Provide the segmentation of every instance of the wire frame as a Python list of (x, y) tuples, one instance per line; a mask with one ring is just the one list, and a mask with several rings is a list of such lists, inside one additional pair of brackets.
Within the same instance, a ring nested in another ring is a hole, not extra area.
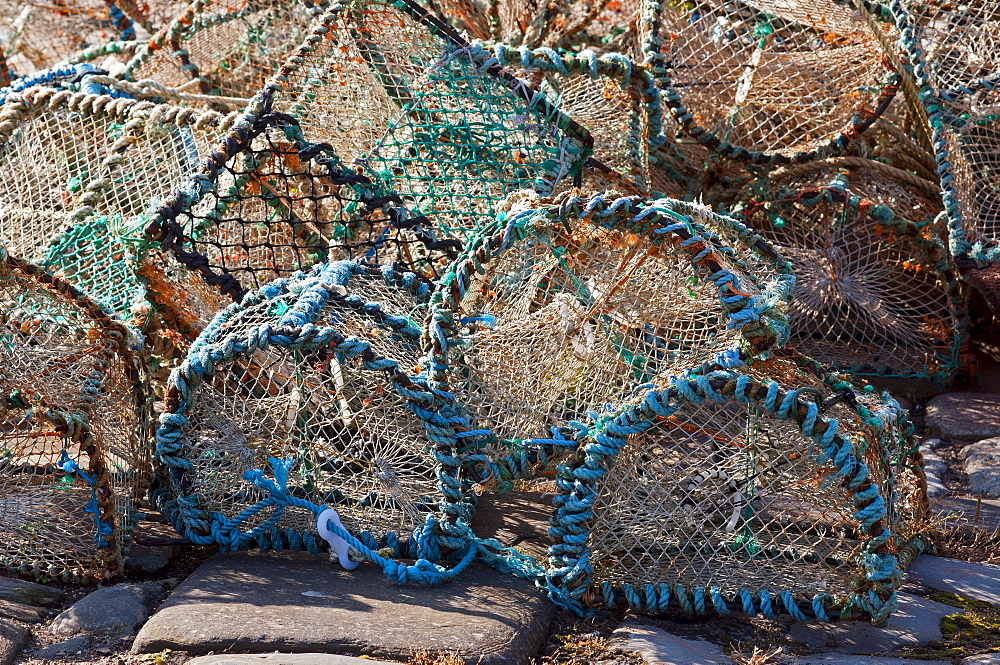
[(356, 163), (364, 172), (398, 193), (408, 207), (431, 218), (442, 233), (463, 241), (492, 219), (500, 202), (511, 192), (530, 186), (543, 195), (578, 177), (593, 138), (536, 92), (498, 66), (480, 46), (471, 45), (447, 25), (408, 0), (369, 2), (356, 1), (334, 8), (317, 22), (312, 34), (275, 78), (275, 108), (298, 116), (305, 134), (313, 140), (328, 142), (346, 163)]
[(742, 260), (689, 217), (674, 212), (670, 201), (582, 199), (568, 196), (556, 202), (530, 200), (514, 205), (493, 229), (471, 243), (433, 294), (427, 334), (431, 376), (465, 405), (477, 427), (488, 428), (496, 436), (495, 461), (538, 439), (551, 443), (553, 432), (607, 404), (620, 404), (672, 376), (732, 356), (744, 348), (753, 353), (774, 347), (785, 334), (782, 310), (793, 278), (785, 265), (774, 269), (783, 276), (764, 290)]
[(153, 80), (167, 87), (178, 87), (198, 81), (195, 92), (229, 98), (218, 102), (233, 105), (232, 98), (249, 100), (278, 69), (283, 61), (298, 45), (308, 33), (311, 21), (320, 11), (318, 6), (310, 1), (286, 0), (271, 2), (263, 0), (235, 3), (228, 0), (194, 0), (188, 7), (148, 41), (126, 65), (122, 77), (129, 81)]
[(202, 170), (151, 209), (132, 226), (145, 230), (139, 270), (150, 287), (148, 295), (165, 319), (176, 323), (181, 334), (191, 340), (206, 325), (208, 315), (227, 302), (240, 301), (247, 292), (321, 261), (354, 258), (373, 266), (390, 264), (431, 277), (456, 251), (455, 244), (435, 239), (427, 218), (409, 213), (401, 204), (400, 197), (380, 187), (365, 175), (345, 169), (326, 145), (307, 142), (293, 117), (270, 112), (271, 92), (261, 92), (247, 111), (236, 119), (220, 147), (209, 155)]
[(102, 0), (73, 0), (59, 3), (23, 3), (6, 1), (0, 4), (0, 45), (7, 65), (13, 69), (18, 77), (52, 67), (75, 52), (91, 45), (117, 40), (130, 40), (135, 38), (134, 27), (115, 2)]
[(876, 171), (860, 169), (835, 174), (819, 169), (784, 182), (766, 201), (754, 201), (742, 210), (750, 225), (794, 264), (797, 278), (789, 318), (792, 345), (809, 356), (856, 374), (947, 380), (964, 364), (963, 346), (966, 338), (965, 293), (952, 273), (937, 216), (938, 203), (913, 191), (906, 191)]
[(201, 162), (225, 127), (225, 117), (216, 112), (206, 112), (43, 87), (10, 94), (0, 110), (0, 184), (0, 233), (7, 238), (11, 250), (69, 281), (114, 314), (128, 320), (133, 304), (142, 299), (143, 287), (129, 263), (130, 252), (125, 238), (136, 218), (145, 213), (150, 201), (165, 195), (201, 168)]
[(882, 113), (897, 91), (899, 77), (884, 63), (877, 38), (860, 16), (850, 16), (831, 1), (798, 4), (790, 11), (776, 11), (775, 3), (740, 2), (724, 4), (664, 6), (658, 36), (652, 54), (663, 73), (659, 80), (669, 111), (685, 131), (703, 145), (727, 157), (757, 163), (787, 163), (840, 153)]
[(692, 613), (740, 611), (772, 617), (784, 611), (799, 619), (867, 618), (881, 624), (895, 608), (901, 569), (922, 549), (926, 515), (925, 485), (910, 435), (912, 428), (894, 400), (817, 373), (817, 365), (797, 356), (777, 353), (767, 361), (752, 361), (744, 368), (711, 371), (672, 380), (670, 385), (607, 415), (591, 428), (573, 459), (559, 468), (553, 534), (558, 542), (549, 549), (550, 583), (565, 592), (556, 596), (578, 598), (587, 604), (659, 613), (673, 606)]
[(23, 573), (70, 581), (109, 579), (119, 573), (150, 478), (151, 402), (140, 359), (132, 352), (129, 330), (111, 319), (94, 303), (68, 284), (27, 263), (4, 254), (0, 266), (0, 389), (2, 393), (0, 449), (0, 519), (5, 537), (0, 545), (0, 564)]
[[(426, 308), (429, 285), (414, 274), (366, 268), (354, 262), (334, 262), (276, 281), (219, 314), (192, 347), (187, 358), (170, 379), (163, 424), (157, 435), (157, 457), (169, 474), (167, 484), (152, 494), (179, 531), (199, 543), (217, 542), (232, 550), (256, 546), (318, 550), (314, 513), (297, 505), (274, 512), (260, 509), (268, 493), (243, 481), (247, 472), (267, 467), (268, 458), (288, 459), (288, 493), (311, 504), (336, 508), (346, 529), (374, 547), (393, 546), (405, 556), (411, 534), (450, 500), (461, 513), (461, 499), (442, 495), (442, 483), (457, 487), (457, 468), (443, 468), (441, 460), (455, 460), (447, 437), (429, 439), (422, 419), (440, 418), (442, 403), (406, 375), (415, 373), (420, 356), (419, 329), (415, 324)], [(381, 304), (368, 299), (383, 296)]]

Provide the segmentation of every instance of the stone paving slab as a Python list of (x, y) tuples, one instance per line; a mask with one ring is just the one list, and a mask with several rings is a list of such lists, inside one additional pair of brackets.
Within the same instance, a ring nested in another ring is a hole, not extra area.
[(907, 645), (924, 644), (932, 640), (943, 638), (940, 628), (940, 620), (945, 616), (962, 612), (958, 608), (909, 594), (899, 593), (899, 610), (892, 614), (886, 627), (880, 628), (864, 622), (852, 621), (828, 623), (812, 622), (795, 622), (787, 634), (794, 640), (819, 648), (829, 648), (856, 654), (879, 654), (886, 653)]
[(832, 652), (807, 656), (799, 656), (777, 661), (782, 665), (950, 665), (950, 661), (897, 658), (886, 656), (878, 656), (837, 653)]
[(115, 586), (100, 588), (89, 594), (61, 613), (55, 618), (50, 626), (50, 630), (54, 635), (69, 636), (83, 633), (90, 634), (107, 634), (117, 637), (132, 637), (149, 615), (151, 605), (162, 590), (158, 585), (140, 584), (119, 584)]
[(989, 654), (981, 654), (967, 657), (962, 660), (959, 665), (1000, 665), (1000, 653), (991, 653)]
[(0, 577), (0, 599), (36, 606), (52, 607), (58, 605), (64, 596), (64, 592), (53, 587), (8, 577)]
[(287, 654), (273, 653), (271, 654), (229, 654), (202, 656), (186, 661), (185, 665), (400, 665), (361, 657), (327, 654)]
[(926, 555), (921, 555), (907, 568), (906, 575), (908, 580), (941, 591), (949, 592), (962, 597), (985, 601), (1000, 606), (1000, 566), (981, 563), (966, 562), (949, 558)]
[(1000, 436), (1000, 394), (988, 393), (949, 393), (936, 396), (928, 402), (926, 410), (926, 424), (929, 435), (973, 441)]
[(718, 645), (705, 641), (682, 638), (656, 627), (636, 622), (625, 622), (613, 632), (613, 639), (622, 641), (622, 650), (639, 653), (649, 665), (732, 665), (733, 660), (726, 656)]
[(200, 656), (212, 652), (258, 653), (271, 652), (362, 654), (406, 661), (413, 650), (455, 651), (470, 663), (486, 665), (520, 665), (539, 649), (554, 615), (554, 606), (530, 583), (475, 564), (456, 579), (436, 587), (398, 586), (388, 580), (377, 566), (366, 562), (353, 571), (346, 571), (322, 557), (301, 553), (216, 554), (182, 583), (141, 630), (133, 645), (133, 653), (158, 652), (167, 648)]

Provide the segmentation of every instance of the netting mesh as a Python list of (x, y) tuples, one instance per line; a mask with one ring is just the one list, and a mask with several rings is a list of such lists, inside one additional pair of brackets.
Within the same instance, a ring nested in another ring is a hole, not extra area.
[(7, 237), (11, 251), (17, 252), (51, 272), (58, 273), (114, 313), (127, 318), (131, 306), (142, 297), (143, 289), (127, 260), (130, 254), (123, 239), (136, 217), (145, 212), (151, 200), (165, 195), (201, 168), (201, 162), (220, 131), (223, 116), (213, 112), (198, 113), (178, 107), (159, 106), (47, 88), (34, 88), (21, 95), (11, 95), (0, 114), (6, 128), (0, 134), (0, 178), (4, 191), (0, 196), (0, 233)]
[(224, 298), (240, 299), (247, 291), (320, 261), (354, 258), (372, 265), (393, 264), (433, 276), (454, 247), (437, 241), (427, 228), (427, 219), (409, 214), (400, 204), (400, 198), (379, 188), (366, 176), (342, 169), (336, 157), (321, 145), (305, 143), (296, 125), (279, 116), (250, 113), (238, 122), (223, 151), (213, 154), (207, 174), (198, 176), (199, 183), (208, 177), (214, 186), (205, 189), (196, 183), (167, 200), (143, 221), (148, 241), (171, 254), (171, 258), (150, 254), (140, 272), (152, 282), (150, 296), (167, 318), (197, 331)]
[[(179, 370), (187, 384), (172, 380), (167, 400), (168, 422), (158, 436), (158, 457), (173, 471), (169, 492), (161, 494), (160, 502), (181, 531), (195, 538), (211, 537), (210, 520), (233, 518), (268, 495), (243, 481), (248, 470), (266, 468), (268, 458), (290, 459), (292, 495), (335, 508), (352, 534), (366, 531), (382, 542), (391, 533), (404, 540), (438, 508), (437, 464), (422, 423), (395, 386), (419, 366), (419, 331), (414, 324), (426, 307), (428, 285), (412, 274), (366, 270), (354, 262), (319, 265), (309, 276), (296, 275), (288, 285), (277, 281), (243, 306), (232, 306), (218, 317)], [(265, 530), (296, 548), (315, 547), (315, 514), (294, 508), (281, 513), (243, 513), (232, 526), (254, 537)], [(207, 352), (211, 358), (222, 350), (233, 355), (231, 360), (220, 359), (210, 368), (191, 360)], [(266, 350), (253, 341), (269, 329), (274, 333)], [(195, 510), (177, 503), (179, 496), (197, 502)], [(314, 323), (313, 331), (301, 326)]]
[(774, 185), (774, 194), (743, 209), (749, 224), (796, 266), (795, 296), (789, 312), (792, 346), (819, 360), (856, 373), (946, 379), (962, 364), (961, 349), (964, 337), (963, 294), (949, 268), (940, 225), (935, 223), (937, 203), (914, 192), (906, 192), (872, 170), (858, 169), (835, 174), (825, 169), (818, 169)]
[(429, 216), (443, 233), (460, 238), (469, 237), (492, 217), (498, 204), (507, 194), (527, 186), (548, 194), (563, 180), (571, 182), (588, 152), (590, 137), (539, 95), (491, 62), (481, 47), (474, 47), (420, 8), (406, 2), (354, 2), (323, 17), (310, 38), (277, 77), (276, 107), (299, 116), (305, 134), (313, 140), (329, 142), (345, 163), (358, 162), (371, 176), (397, 192), (411, 209)]
[(689, 4), (664, 6), (660, 34), (665, 75), (661, 81), (672, 113), (698, 140), (728, 156), (759, 161), (838, 152), (861, 131), (865, 129), (895, 92), (895, 78), (883, 63), (879, 45), (866, 22), (830, 2), (803, 4), (741, 2), (722, 4)]
[[(625, 199), (609, 203), (595, 196), (591, 200), (531, 201), (510, 211), (493, 230), (474, 242), (443, 282), (434, 300), (434, 326), (429, 334), (442, 384), (475, 414), (476, 420), (510, 446), (525, 438), (548, 438), (550, 429), (584, 417), (590, 410), (631, 398), (637, 388), (702, 365), (745, 345), (765, 347), (763, 339), (781, 327), (781, 314), (769, 307), (783, 298), (779, 288), (764, 293), (756, 279), (708, 234), (692, 228), (690, 220), (652, 202), (647, 208)], [(769, 323), (752, 331), (735, 323), (741, 308), (763, 306)]]
[(101, 0), (57, 0), (50, 3), (3, 2), (0, 6), (0, 46), (8, 64), (20, 76), (50, 67), (85, 47), (114, 40), (135, 37), (131, 23), (114, 3)]
[(120, 572), (122, 552), (126, 551), (149, 480), (149, 403), (138, 361), (129, 349), (128, 330), (107, 318), (97, 306), (67, 284), (42, 273), (37, 268), (5, 255), (0, 270), (0, 383), (3, 395), (0, 422), (0, 522), (6, 535), (0, 547), (0, 563), (23, 572), (70, 580), (111, 577)]
[(152, 79), (167, 87), (178, 87), (197, 79), (200, 93), (248, 99), (255, 94), (308, 33), (310, 21), (318, 10), (313, 3), (290, 0), (279, 2), (247, 2), (233, 3), (221, 0), (195, 0), (187, 9), (159, 31), (127, 64), (123, 76), (128, 80)]
[[(766, 362), (754, 362), (741, 372), (720, 372), (673, 381), (670, 389), (648, 394), (644, 400), (611, 415), (591, 432), (591, 439), (601, 433), (600, 444), (586, 444), (572, 465), (560, 470), (560, 488), (567, 495), (556, 521), (578, 511), (567, 500), (585, 501), (589, 515), (586, 548), (565, 519), (554, 531), (567, 535), (562, 544), (549, 549), (552, 563), (582, 566), (585, 575), (567, 583), (588, 585), (584, 598), (593, 604), (626, 605), (657, 612), (676, 602), (688, 611), (725, 610), (728, 605), (751, 612), (787, 611), (800, 618), (806, 613), (825, 618), (857, 612), (886, 615), (898, 581), (866, 582), (887, 579), (870, 573), (874, 567), (896, 568), (898, 556), (922, 526), (914, 521), (925, 516), (920, 474), (913, 470), (907, 423), (892, 399), (848, 389), (851, 405), (828, 394), (845, 384), (824, 379), (810, 363), (777, 356)], [(586, 564), (576, 561), (586, 551)]]

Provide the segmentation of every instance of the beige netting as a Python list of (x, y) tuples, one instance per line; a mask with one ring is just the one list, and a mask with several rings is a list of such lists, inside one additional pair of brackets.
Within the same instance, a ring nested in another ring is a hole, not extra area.
[(856, 169), (836, 174), (821, 168), (774, 185), (774, 195), (743, 208), (749, 224), (796, 267), (795, 297), (789, 311), (792, 345), (806, 354), (848, 370), (861, 373), (946, 379), (961, 365), (961, 342), (964, 336), (963, 297), (947, 265), (947, 251), (940, 239), (944, 229), (934, 222), (940, 207), (933, 199), (902, 188), (874, 170)]
[(68, 580), (104, 578), (120, 573), (122, 553), (128, 549), (132, 529), (149, 481), (149, 403), (138, 359), (130, 352), (129, 332), (65, 283), (47, 276), (33, 266), (5, 256), (0, 272), (0, 381), (3, 397), (0, 420), (0, 519), (6, 536), (0, 546), (0, 563), (23, 572)]
[(295, 0), (284, 0), (280, 2), (259, 1), (232, 3), (227, 0), (194, 0), (185, 11), (164, 27), (127, 63), (123, 76), (128, 81), (151, 79), (164, 86), (176, 88), (197, 80), (199, 85), (193, 92), (247, 100), (255, 94), (308, 33), (309, 24), (319, 9), (312, 3)]
[(275, 108), (292, 113), (300, 119), (304, 134), (312, 140), (329, 142), (345, 164), (355, 162), (402, 197), (408, 207), (431, 218), (442, 233), (461, 239), (469, 237), (491, 220), (497, 206), (507, 194), (528, 186), (547, 194), (561, 182), (572, 182), (588, 152), (590, 139), (583, 130), (558, 111), (542, 97), (493, 63), (482, 47), (468, 44), (445, 25), (412, 4), (356, 1), (335, 8), (318, 22), (313, 34), (276, 77)]
[[(550, 429), (587, 416), (588, 411), (629, 399), (636, 389), (700, 366), (742, 346), (743, 333), (730, 323), (731, 309), (722, 301), (737, 293), (760, 302), (758, 281), (702, 237), (685, 245), (672, 231), (665, 231), (679, 216), (636, 215), (642, 210), (617, 203), (615, 214), (600, 214), (606, 203), (596, 196), (589, 201), (577, 200), (548, 208), (543, 201), (512, 210), (505, 218), (518, 221), (496, 227), (497, 233), (478, 240), (441, 285), (433, 320), (443, 322), (442, 332), (431, 330), (430, 340), (443, 368), (441, 380), (500, 440), (512, 442), (535, 437), (548, 438)], [(735, 277), (727, 286), (714, 278), (727, 273)], [(692, 264), (693, 254), (703, 249), (702, 261)]]
[(660, 36), (666, 69), (665, 94), (675, 116), (691, 131), (729, 156), (758, 159), (762, 155), (782, 157), (841, 149), (844, 143), (831, 137), (853, 138), (883, 99), (894, 91), (875, 36), (861, 18), (827, 0), (810, 4), (796, 3), (752, 2), (673, 5), (664, 6)]
[(121, 28), (129, 29), (130, 23), (113, 3), (102, 0), (54, 0), (50, 2), (28, 3), (6, 1), (0, 4), (0, 44), (7, 63), (20, 76), (51, 67), (85, 47), (123, 38)]
[[(416, 373), (420, 355), (417, 330), (413, 325), (425, 309), (427, 286), (413, 275), (366, 271), (357, 264), (344, 262), (318, 266), (308, 277), (270, 286), (245, 307), (231, 307), (224, 315), (226, 326), (203, 338), (179, 371), (189, 382), (180, 388), (173, 380), (168, 392), (167, 412), (184, 416), (175, 445), (162, 428), (158, 455), (176, 474), (163, 505), (180, 531), (203, 539), (210, 535), (194, 513), (234, 518), (245, 533), (266, 523), (265, 532), (275, 527), (292, 547), (302, 548), (315, 531), (315, 514), (302, 508), (289, 508), (277, 522), (268, 522), (271, 512), (234, 517), (268, 495), (244, 481), (246, 471), (268, 468), (268, 457), (291, 461), (290, 494), (337, 510), (350, 533), (368, 531), (380, 540), (392, 532), (404, 539), (432, 513), (440, 500), (435, 459), (421, 421), (395, 387), (403, 375)], [(211, 368), (191, 360), (212, 349), (227, 349), (233, 360), (216, 360)], [(197, 498), (195, 513), (176, 504), (178, 496)], [(263, 333), (271, 342), (266, 350), (245, 345)], [(302, 327), (303, 322), (317, 325), (320, 333)], [(381, 295), (381, 304), (370, 304)]]
[[(574, 507), (558, 516), (555, 533), (567, 534), (564, 544), (549, 551), (587, 576), (585, 602), (660, 611), (677, 602), (687, 611), (788, 612), (802, 619), (804, 612), (823, 618), (860, 610), (882, 620), (894, 606), (896, 557), (924, 527), (926, 505), (919, 468), (914, 469), (906, 422), (894, 402), (816, 373), (815, 365), (798, 357), (777, 356), (766, 362), (752, 362), (745, 370), (688, 377), (599, 423), (591, 435), (593, 441), (561, 479), (579, 478), (577, 486), (561, 480), (561, 488), (592, 514), (585, 551), (573, 545), (580, 535), (571, 528)], [(585, 560), (570, 555), (587, 551)]]

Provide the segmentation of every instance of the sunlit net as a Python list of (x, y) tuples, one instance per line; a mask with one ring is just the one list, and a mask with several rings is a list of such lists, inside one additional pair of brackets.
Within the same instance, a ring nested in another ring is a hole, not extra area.
[(66, 283), (48, 277), (30, 265), (7, 257), (0, 268), (0, 381), (3, 399), (0, 415), (0, 522), (6, 535), (0, 547), (0, 563), (18, 571), (68, 580), (111, 577), (120, 572), (123, 552), (127, 550), (149, 480), (149, 406), (139, 362), (129, 349), (128, 332)]
[[(871, 590), (885, 600), (893, 589), (864, 582), (865, 568), (875, 536), (888, 543), (881, 552), (899, 552), (923, 526), (914, 521), (924, 515), (919, 475), (909, 467), (911, 449), (897, 405), (873, 394), (847, 391), (856, 402), (833, 403), (831, 381), (815, 373), (815, 366), (780, 356), (748, 365), (744, 399), (735, 391), (737, 373), (711, 374), (716, 397), (697, 389), (697, 401), (673, 391), (658, 398), (663, 414), (639, 410), (640, 432), (623, 438), (620, 453), (607, 452), (614, 443), (605, 438), (604, 453), (586, 462), (595, 472), (576, 477), (597, 480), (561, 484), (562, 490), (578, 500), (593, 498), (586, 563), (593, 567), (584, 599), (595, 605), (628, 605), (649, 611), (666, 609), (663, 597), (689, 611), (705, 612), (697, 606), (699, 595), (708, 609), (718, 609), (720, 601), (736, 611), (773, 601), (767, 612), (788, 608), (786, 597), (808, 612), (816, 607), (837, 610)], [(867, 478), (888, 506), (878, 523), (862, 524), (858, 505), (845, 478), (861, 472), (830, 455), (819, 436), (832, 418), (855, 460), (867, 467)], [(822, 407), (821, 428), (811, 436), (803, 418), (809, 398), (795, 393), (795, 405), (783, 412), (777, 405), (796, 388), (817, 391), (831, 404)], [(584, 469), (581, 455), (572, 468), (560, 473), (567, 480)], [(768, 386), (773, 382), (782, 397), (776, 404), (767, 400)], [(568, 538), (565, 546), (550, 551), (564, 553), (573, 548)]]
[(786, 159), (794, 155), (837, 152), (866, 125), (894, 93), (891, 73), (883, 63), (879, 44), (867, 24), (859, 17), (831, 2), (800, 3), (751, 2), (664, 5), (660, 34), (666, 75), (662, 83), (672, 113), (707, 146), (741, 159)]
[[(234, 348), (232, 359), (215, 363), (210, 376), (192, 369), (190, 358), (181, 368), (190, 389), (179, 390), (173, 380), (168, 395), (167, 412), (185, 415), (179, 446), (168, 449), (160, 441), (159, 456), (176, 473), (163, 505), (181, 531), (207, 535), (204, 526), (176, 504), (178, 496), (196, 500), (198, 514), (233, 517), (268, 495), (243, 480), (246, 470), (267, 468), (267, 458), (294, 459), (289, 490), (293, 495), (337, 509), (347, 529), (353, 533), (367, 531), (380, 540), (392, 532), (404, 539), (436, 509), (441, 497), (437, 487), (436, 462), (421, 422), (395, 388), (393, 372), (370, 367), (376, 357), (397, 360), (399, 372), (414, 374), (420, 357), (418, 323), (426, 309), (427, 285), (414, 275), (364, 270), (354, 263), (319, 265), (308, 278), (295, 277), (289, 285), (271, 285), (266, 298), (228, 309), (226, 326), (199, 340), (199, 350)], [(333, 328), (338, 339), (353, 337), (367, 342), (369, 351), (359, 355), (334, 351), (335, 342), (284, 343), (273, 339), (267, 349), (250, 350), (240, 346), (268, 325), (290, 341), (311, 335), (300, 322)], [(283, 533), (315, 534), (315, 516), (307, 510), (289, 509), (272, 527)], [(271, 513), (254, 515), (239, 523), (246, 532), (265, 523)], [(291, 314), (308, 299), (323, 304), (299, 320)]]
[(328, 142), (347, 165), (356, 161), (366, 172), (398, 193), (408, 207), (431, 218), (439, 231), (460, 239), (468, 238), (490, 220), (501, 200), (510, 193), (529, 186), (546, 195), (562, 181), (571, 183), (588, 151), (589, 137), (533, 90), (489, 61), (487, 52), (466, 42), (452, 30), (417, 6), (405, 3), (355, 1), (324, 16), (309, 39), (277, 76), (276, 108), (296, 115), (309, 139)]
[(839, 175), (820, 169), (779, 186), (772, 199), (744, 209), (750, 224), (795, 266), (796, 279), (795, 296), (789, 312), (792, 345), (809, 356), (853, 372), (945, 379), (961, 365), (960, 349), (964, 331), (961, 294), (947, 264), (940, 227), (933, 224), (939, 204), (914, 192), (906, 192), (876, 172), (862, 169)]

